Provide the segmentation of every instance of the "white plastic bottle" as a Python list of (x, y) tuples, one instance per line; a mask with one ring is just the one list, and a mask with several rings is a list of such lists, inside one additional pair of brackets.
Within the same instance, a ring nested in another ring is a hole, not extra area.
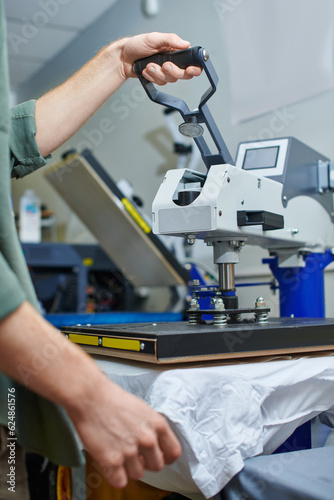
[(24, 193), (20, 200), (20, 222), (19, 235), (21, 242), (32, 243), (37, 243), (41, 242), (41, 201), (32, 189), (27, 189)]

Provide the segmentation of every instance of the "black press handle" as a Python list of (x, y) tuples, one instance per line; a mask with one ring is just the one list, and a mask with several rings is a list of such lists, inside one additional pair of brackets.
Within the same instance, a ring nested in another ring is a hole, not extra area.
[(161, 66), (167, 61), (172, 62), (180, 68), (185, 69), (189, 66), (194, 66), (203, 67), (203, 57), (202, 53), (203, 51), (201, 47), (198, 46), (187, 49), (173, 52), (162, 53), (158, 53), (152, 56), (151, 56), (137, 60), (134, 64), (134, 70), (139, 77), (142, 73), (142, 72), (146, 67), (148, 63), (153, 63), (157, 64)]

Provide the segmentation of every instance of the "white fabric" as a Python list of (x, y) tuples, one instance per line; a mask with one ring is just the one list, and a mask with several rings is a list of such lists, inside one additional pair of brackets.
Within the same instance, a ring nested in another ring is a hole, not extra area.
[(108, 377), (130, 392), (142, 398), (155, 409), (167, 417), (181, 442), (183, 453), (177, 462), (158, 473), (146, 473), (144, 480), (153, 485), (166, 490), (178, 492), (193, 499), (209, 498), (217, 494), (242, 467), (244, 459), (263, 453), (272, 453), (300, 425), (314, 416), (329, 409), (334, 410), (334, 357), (323, 357), (310, 359), (284, 360), (261, 363), (173, 368), (132, 363), (96, 357), (97, 363)]
[(256, 0), (225, 2), (215, 0), (214, 4), (222, 23), (222, 32), (226, 48), (231, 96), (231, 109), (232, 121), (236, 123), (305, 99), (330, 89), (334, 86), (333, 52), (334, 48), (334, 4), (332, 0)]

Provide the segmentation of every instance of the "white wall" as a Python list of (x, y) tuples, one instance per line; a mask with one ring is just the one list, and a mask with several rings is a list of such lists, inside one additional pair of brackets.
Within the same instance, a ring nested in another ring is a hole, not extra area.
[[(202, 45), (208, 50), (220, 80), (217, 93), (209, 104), (215, 119), (233, 156), (240, 141), (266, 137), (293, 136), (334, 160), (334, 89), (310, 99), (267, 114), (246, 122), (232, 125), (230, 117), (226, 55), (222, 33), (224, 25), (217, 14), (217, 2), (198, 0), (160, 0), (160, 11), (157, 17), (145, 18), (141, 8), (142, 0), (122, 0), (76, 40), (44, 70), (18, 91), (18, 101), (39, 96), (68, 77), (110, 40), (142, 32), (153, 31), (174, 31), (194, 45)], [(54, 155), (56, 161), (64, 150), (79, 146), (91, 146), (95, 155), (116, 181), (125, 177), (131, 181), (136, 191), (145, 201), (145, 209), (149, 214), (152, 201), (165, 171), (176, 166), (176, 157), (172, 153), (172, 139), (165, 125), (162, 108), (148, 100), (137, 80), (131, 80), (126, 83), (83, 128)], [(48, 202), (49, 208), (56, 211), (59, 225), (64, 227), (69, 219), (69, 210), (44, 179), (41, 171), (22, 180), (13, 182), (14, 209), (18, 207), (18, 200), (25, 188), (33, 186), (43, 201)], [(195, 107), (206, 84), (205, 77), (195, 81), (177, 84), (172, 89), (190, 103), (190, 107)], [(249, 261), (255, 274), (264, 269), (261, 265), (261, 259), (267, 253), (255, 248), (242, 251), (238, 274), (249, 274)], [(210, 262), (211, 252), (199, 242), (195, 254)], [(113, 123), (113, 130), (108, 133), (101, 132), (102, 118), (110, 118)], [(250, 297), (250, 304), (259, 293), (254, 289), (241, 293), (243, 303)], [(334, 308), (327, 297), (327, 315), (334, 315)], [(268, 297), (277, 312), (277, 298)], [(233, 14), (232, 8), (226, 16), (226, 23)], [(269, 295), (266, 287), (260, 292)], [(331, 291), (333, 287), (330, 282), (328, 287)]]

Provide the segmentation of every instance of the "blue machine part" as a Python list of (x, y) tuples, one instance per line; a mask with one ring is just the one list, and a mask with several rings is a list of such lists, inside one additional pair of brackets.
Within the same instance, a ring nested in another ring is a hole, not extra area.
[(268, 264), (274, 276), (277, 280), (279, 284), (280, 302), (280, 317), (325, 317), (324, 269), (334, 260), (334, 254), (331, 250), (327, 250), (324, 254), (318, 253), (312, 253), (304, 256), (305, 267), (296, 267), (284, 268), (278, 266), (278, 257), (263, 259), (263, 263)]

